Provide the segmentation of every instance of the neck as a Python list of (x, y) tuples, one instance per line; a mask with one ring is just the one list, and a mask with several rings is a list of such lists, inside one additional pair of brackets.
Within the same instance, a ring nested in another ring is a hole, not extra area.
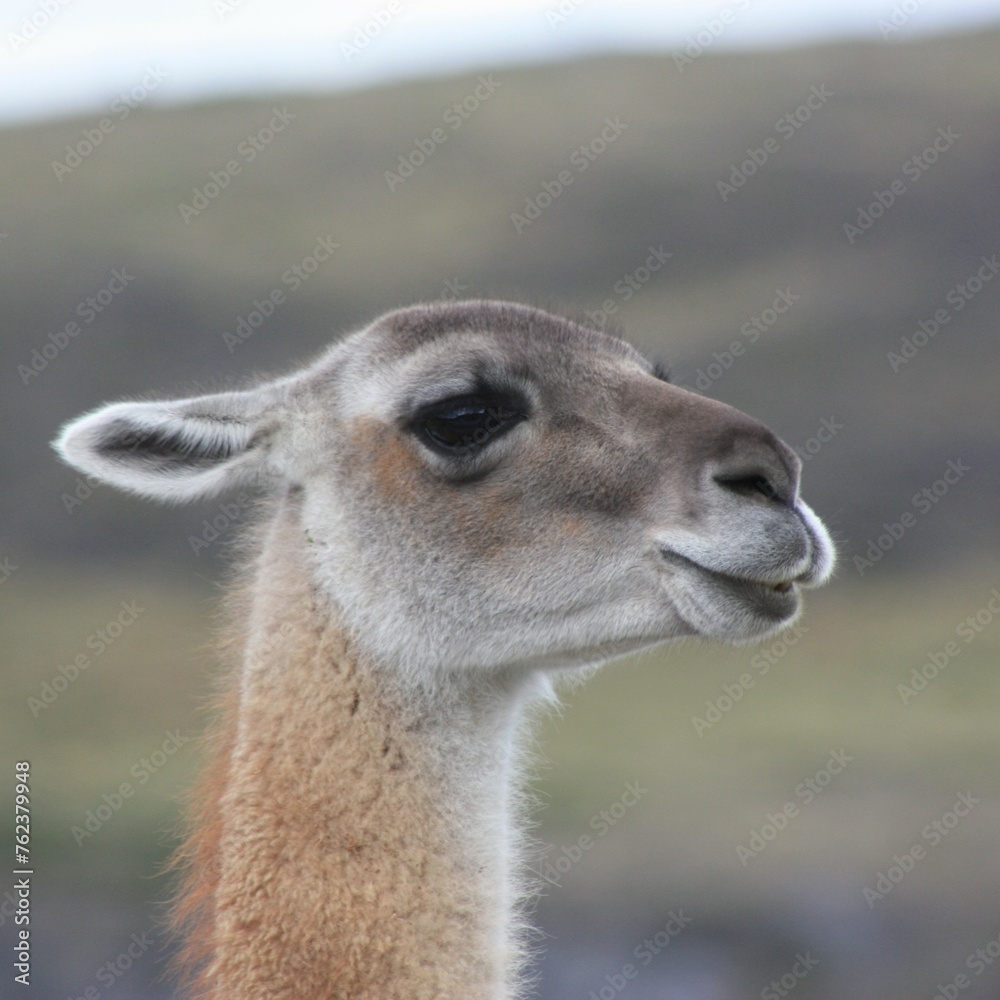
[(391, 672), (362, 656), (338, 622), (337, 615), (304, 579), (307, 562), (301, 534), (287, 512), (273, 524), (258, 564), (251, 602), (252, 625), (243, 645), (243, 666), (222, 717), (223, 739), (203, 780), (186, 855), (191, 877), (177, 914), (193, 928), (185, 958), (200, 962), (199, 985), (207, 997), (280, 1000), (346, 997), (361, 1000), (398, 996), (419, 1000), (500, 1000), (513, 995), (521, 954), (512, 927), (515, 889), (511, 870), (510, 799), (520, 707), (517, 698), (479, 689), (433, 695), (400, 689)]

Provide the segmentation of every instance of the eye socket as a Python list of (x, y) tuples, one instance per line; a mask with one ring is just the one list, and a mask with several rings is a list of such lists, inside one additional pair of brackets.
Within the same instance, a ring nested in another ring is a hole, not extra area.
[(464, 455), (474, 453), (510, 430), (527, 416), (522, 401), (508, 396), (472, 394), (443, 400), (425, 407), (412, 422), (412, 428), (426, 443), (439, 452), (451, 455)]

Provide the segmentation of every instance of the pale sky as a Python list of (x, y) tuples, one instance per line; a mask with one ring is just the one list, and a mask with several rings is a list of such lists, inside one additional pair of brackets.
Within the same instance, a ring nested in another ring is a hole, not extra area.
[(155, 78), (144, 99), (155, 103), (173, 103), (221, 95), (355, 87), (392, 79), (567, 57), (586, 52), (637, 49), (674, 52), (693, 42), (707, 49), (792, 45), (822, 39), (855, 38), (901, 42), (932, 32), (957, 31), (1000, 22), (1000, 4), (993, 0), (656, 0), (340, 0), (7, 0), (0, 23), (0, 123), (106, 110), (118, 95)]

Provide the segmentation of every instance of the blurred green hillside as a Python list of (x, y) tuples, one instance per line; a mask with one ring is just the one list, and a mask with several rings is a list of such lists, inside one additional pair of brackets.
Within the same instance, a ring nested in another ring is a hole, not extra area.
[[(793, 445), (805, 448), (826, 420), (843, 427), (808, 464), (805, 489), (852, 553), (910, 508), (910, 498), (958, 458), (972, 470), (948, 500), (948, 514), (921, 522), (922, 544), (898, 545), (891, 567), (927, 565), (996, 542), (995, 381), (1000, 294), (988, 280), (970, 298), (954, 291), (1000, 250), (1000, 34), (891, 45), (846, 45), (749, 55), (701, 56), (681, 72), (670, 55), (603, 58), (539, 68), (518, 68), (328, 96), (290, 95), (183, 108), (140, 107), (123, 120), (107, 113), (0, 132), (0, 230), (4, 415), (21, 432), (4, 436), (0, 461), (11, 470), (0, 509), (7, 549), (21, 559), (151, 557), (190, 567), (186, 539), (205, 512), (164, 512), (98, 495), (67, 513), (63, 495), (81, 487), (44, 454), (60, 422), (106, 399), (155, 391), (187, 391), (287, 368), (390, 307), (440, 296), (508, 296), (623, 324), (633, 339), (672, 365), (676, 380), (731, 402), (768, 421)], [(851, 243), (844, 229), (895, 183), (906, 190)], [(915, 334), (924, 346), (895, 373), (887, 357)], [(299, 280), (320, 237), (340, 246)], [(275, 289), (286, 296), (270, 317), (250, 315)], [(941, 309), (949, 315), (934, 339), (919, 331)], [(88, 156), (86, 144), (104, 118), (112, 127)], [(242, 342), (235, 331), (247, 317), (262, 320)], [(782, 291), (791, 302), (784, 313), (768, 312)]]

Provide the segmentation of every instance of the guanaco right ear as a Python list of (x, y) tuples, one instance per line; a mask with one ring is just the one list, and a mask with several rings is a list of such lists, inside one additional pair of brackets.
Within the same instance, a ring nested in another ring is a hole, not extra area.
[(108, 404), (67, 424), (53, 445), (67, 463), (112, 485), (154, 499), (181, 502), (208, 497), (260, 478), (267, 469), (271, 444), (281, 416), (281, 394), (277, 386), (267, 385), (245, 392), (229, 392), (180, 400), (156, 402), (127, 402)]

